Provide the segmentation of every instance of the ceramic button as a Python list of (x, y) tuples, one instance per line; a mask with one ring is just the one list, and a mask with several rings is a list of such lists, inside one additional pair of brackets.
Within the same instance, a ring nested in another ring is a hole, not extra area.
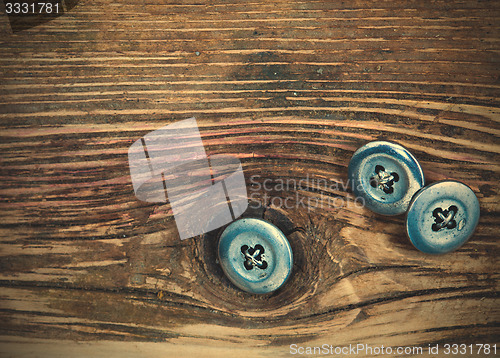
[(463, 245), (472, 235), (479, 221), (480, 211), (478, 199), (472, 190), (466, 185), (457, 181), (447, 180), (431, 184), (416, 193), (409, 207), (407, 215), (407, 233), (410, 240), (417, 249), (426, 253), (438, 254), (452, 251)]
[(251, 218), (244, 218), (231, 223), (223, 232), (220, 238), (218, 246), (218, 254), (220, 263), (224, 272), (233, 284), (243, 290), (251, 293), (262, 294), (274, 291), (283, 285), (290, 275), (293, 263), (293, 256), (291, 247), (285, 235), (274, 225), (261, 219)]
[(363, 199), (366, 207), (377, 213), (385, 215), (396, 215), (406, 212), (412, 197), (424, 184), (424, 176), (420, 165), (413, 155), (403, 147), (397, 144), (383, 141), (375, 141), (367, 144), (357, 150), (351, 159), (348, 169), (349, 181), (355, 195)]

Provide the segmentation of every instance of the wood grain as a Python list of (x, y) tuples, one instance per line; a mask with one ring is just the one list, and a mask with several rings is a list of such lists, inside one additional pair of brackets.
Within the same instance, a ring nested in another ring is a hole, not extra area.
[[(365, 344), (373, 346), (422, 346), (449, 343), (499, 343), (498, 272), (500, 112), (499, 51), (500, 4), (496, 1), (221, 1), (83, 1), (64, 15), (35, 28), (13, 34), (2, 14), (0, 49), (0, 307), (1, 356), (193, 356), (290, 356), (290, 344), (303, 346)], [(135, 199), (128, 168), (127, 148), (148, 131), (196, 115), (207, 154), (233, 154), (242, 161), (249, 192), (260, 205), (244, 214), (270, 219), (287, 233), (296, 257), (291, 281), (273, 295), (255, 296), (237, 290), (224, 276), (214, 256), (218, 231), (180, 242), (169, 204), (149, 204)], [(451, 177), (472, 187), (481, 204), (481, 218), (476, 233), (467, 244), (452, 254), (431, 257), (416, 251), (405, 237), (404, 217), (381, 217), (356, 204), (355, 198), (345, 187), (349, 158), (358, 147), (374, 139), (388, 139), (404, 145), (421, 161), (428, 183)], [(275, 188), (282, 180), (296, 181), (310, 179), (305, 187)], [(266, 179), (274, 186), (266, 199), (261, 186)], [(292, 207), (278, 207), (288, 197)]]

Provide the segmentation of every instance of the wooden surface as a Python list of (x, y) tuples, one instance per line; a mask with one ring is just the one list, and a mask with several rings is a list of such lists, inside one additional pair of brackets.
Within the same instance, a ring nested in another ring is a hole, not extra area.
[[(500, 142), (499, 22), (500, 6), (497, 1), (193, 1), (82, 1), (65, 15), (37, 27), (12, 34), (5, 15), (1, 15), (0, 64), (0, 328), (2, 356), (211, 356), (246, 357), (289, 356), (291, 343), (301, 346), (367, 344), (374, 346), (423, 346), (450, 343), (498, 343), (498, 262)], [(264, 179), (320, 179), (345, 184), (349, 159), (357, 148), (374, 139), (389, 139), (408, 147), (421, 162), (428, 183), (450, 177), (467, 183), (479, 197), (482, 217), (474, 237), (455, 253), (439, 256), (424, 255), (413, 248), (405, 236), (404, 217), (382, 217), (354, 204), (354, 196), (342, 188), (313, 188), (274, 192), (272, 197), (298, 196), (318, 201), (317, 209), (268, 207), (247, 214), (264, 216), (288, 232), (295, 256), (294, 274), (284, 288), (272, 295), (255, 296), (238, 291), (224, 277), (214, 255), (216, 233), (180, 242), (168, 204), (141, 203), (134, 197), (127, 161), (128, 146), (151, 130), (196, 115), (208, 154), (234, 154), (240, 158), (248, 182), (252, 174)], [(340, 205), (327, 205), (331, 197)]]

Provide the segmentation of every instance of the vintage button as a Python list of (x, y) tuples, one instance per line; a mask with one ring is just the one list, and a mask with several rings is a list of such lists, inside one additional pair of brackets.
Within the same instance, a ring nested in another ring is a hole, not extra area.
[(424, 176), (420, 164), (410, 152), (400, 145), (383, 141), (375, 141), (367, 144), (357, 150), (349, 162), (348, 173), (349, 181), (355, 195), (364, 200), (364, 205), (374, 212), (385, 215), (395, 215), (405, 213), (412, 197), (424, 184)]
[(251, 218), (244, 218), (231, 223), (223, 232), (219, 239), (218, 250), (219, 261), (224, 272), (233, 284), (243, 290), (251, 293), (262, 294), (274, 291), (283, 285), (290, 275), (293, 263), (293, 256), (291, 247), (285, 235), (274, 225), (261, 219)]
[(440, 254), (455, 250), (464, 244), (472, 235), (479, 221), (480, 211), (479, 201), (473, 191), (466, 185), (460, 182), (451, 180), (444, 180), (429, 185), (416, 193), (410, 204), (407, 215), (407, 233), (410, 240), (417, 249), (425, 253)]

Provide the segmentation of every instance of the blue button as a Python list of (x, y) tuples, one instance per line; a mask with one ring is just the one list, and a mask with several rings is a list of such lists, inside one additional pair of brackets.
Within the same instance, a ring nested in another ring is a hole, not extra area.
[(233, 284), (243, 290), (251, 293), (262, 294), (274, 291), (283, 285), (290, 275), (293, 263), (293, 256), (291, 247), (285, 235), (274, 225), (261, 219), (251, 218), (244, 218), (231, 223), (223, 232), (219, 240), (218, 249), (219, 260), (224, 272)]
[(473, 191), (466, 185), (460, 182), (451, 180), (446, 180), (431, 184), (416, 193), (409, 207), (407, 215), (407, 233), (410, 240), (417, 249), (425, 253), (438, 254), (446, 253), (455, 250), (464, 244), (472, 235), (479, 221), (480, 211), (479, 201)]
[(363, 201), (365, 206), (374, 212), (385, 215), (397, 215), (406, 212), (412, 197), (424, 184), (424, 176), (420, 165), (416, 159), (410, 152), (400, 145), (383, 141), (375, 141), (367, 144), (357, 150), (351, 159), (348, 169), (348, 175), (351, 187), (355, 195)]

